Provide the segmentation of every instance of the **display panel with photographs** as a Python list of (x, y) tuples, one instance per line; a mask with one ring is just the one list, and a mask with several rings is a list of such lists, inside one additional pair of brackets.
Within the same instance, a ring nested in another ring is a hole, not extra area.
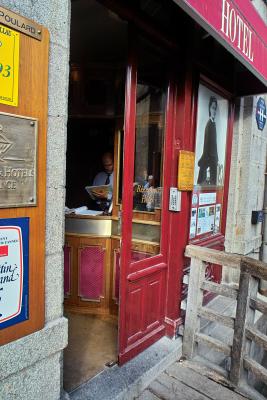
[(194, 188), (192, 198), (192, 207), (190, 229), (190, 239), (205, 237), (220, 232), (221, 228), (221, 215), (223, 199), (226, 156), (226, 149), (228, 126), (229, 102), (227, 99), (203, 84), (200, 83), (198, 93), (197, 119), (196, 128), (195, 163), (194, 172)]

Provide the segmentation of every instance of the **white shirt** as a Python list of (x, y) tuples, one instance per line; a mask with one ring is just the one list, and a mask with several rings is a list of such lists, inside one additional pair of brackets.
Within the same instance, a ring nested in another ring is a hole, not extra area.
[[(93, 183), (93, 186), (98, 186), (105, 185), (106, 180), (108, 176), (108, 174), (104, 171), (100, 172), (95, 176)], [(110, 181), (109, 185), (112, 187), (112, 190), (109, 194), (108, 192), (107, 200), (110, 202), (112, 200), (113, 184), (113, 172), (112, 172), (109, 177)], [(100, 202), (99, 200), (98, 203)]]
[[(106, 180), (108, 176), (106, 172), (102, 171), (103, 172), (99, 172), (95, 177), (93, 182), (93, 186), (98, 186), (105, 185)], [(112, 172), (109, 177), (110, 181), (109, 185), (111, 185), (113, 189), (113, 172)]]

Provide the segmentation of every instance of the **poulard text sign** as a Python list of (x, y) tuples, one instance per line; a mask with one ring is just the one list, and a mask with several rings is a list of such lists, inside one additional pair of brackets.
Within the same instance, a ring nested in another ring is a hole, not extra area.
[(38, 40), (42, 40), (42, 26), (41, 26), (33, 21), (26, 18), (5, 8), (0, 6), (0, 24), (2, 24), (21, 32)]
[(0, 330), (28, 319), (28, 258), (29, 246), (28, 242), (29, 234), (29, 218), (16, 218), (12, 219), (0, 219)]
[(0, 103), (1, 103), (13, 106), (18, 106), (18, 91), (19, 69), (19, 52), (20, 34), (15, 31), (8, 28), (0, 24)]
[(173, 0), (179, 5), (201, 25), (237, 58), (266, 85), (267, 83), (267, 27), (252, 4), (251, 0)]

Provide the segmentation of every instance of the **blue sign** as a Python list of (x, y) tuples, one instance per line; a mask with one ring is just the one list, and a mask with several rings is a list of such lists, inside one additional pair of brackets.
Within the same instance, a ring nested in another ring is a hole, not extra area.
[(267, 114), (266, 109), (266, 105), (265, 101), (261, 96), (258, 100), (256, 108), (256, 117), (257, 125), (259, 130), (263, 130), (265, 126), (266, 122)]
[(13, 218), (11, 219), (0, 219), (0, 329), (6, 328), (28, 319), (29, 269), (29, 218)]

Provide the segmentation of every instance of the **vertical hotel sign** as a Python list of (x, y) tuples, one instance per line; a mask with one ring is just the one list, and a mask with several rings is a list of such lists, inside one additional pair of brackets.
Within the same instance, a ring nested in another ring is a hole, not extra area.
[(267, 26), (261, 18), (252, 4), (250, 0), (173, 0), (180, 6), (213, 36), (249, 69), (255, 75), (266, 85), (267, 83)]
[(15, 218), (13, 219), (0, 219), (0, 330), (28, 319), (28, 257), (29, 247), (28, 243), (29, 227), (29, 218)]
[(18, 91), (19, 69), (19, 53), (20, 33), (17, 32), (5, 26), (0, 24), (0, 103), (9, 105), (14, 106), (18, 106)]

